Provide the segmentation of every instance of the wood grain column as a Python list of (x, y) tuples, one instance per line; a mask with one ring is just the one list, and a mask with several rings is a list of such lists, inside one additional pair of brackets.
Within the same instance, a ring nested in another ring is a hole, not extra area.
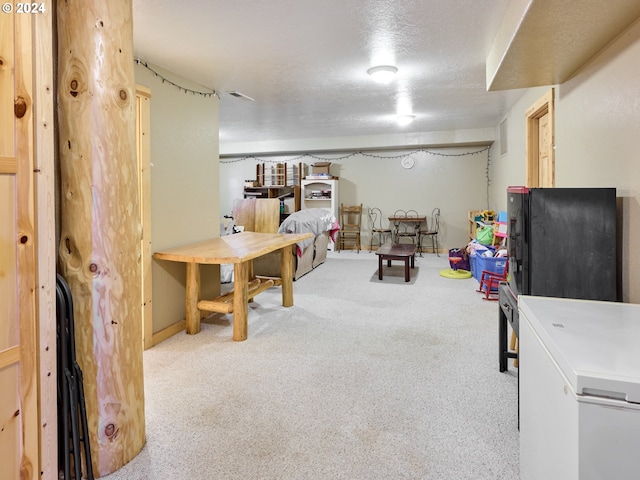
[(74, 303), (77, 358), (83, 371), (93, 468), (97, 477), (111, 473), (130, 461), (142, 448), (145, 437), (142, 354), (140, 245), (141, 235), (135, 150), (135, 84), (133, 63), (132, 0), (66, 1), (57, 2), (59, 133), (61, 184), (61, 236), (59, 256), (62, 273), (71, 287)]

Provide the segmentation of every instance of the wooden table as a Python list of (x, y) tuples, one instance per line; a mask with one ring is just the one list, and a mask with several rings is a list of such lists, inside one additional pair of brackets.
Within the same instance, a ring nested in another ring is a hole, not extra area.
[[(299, 242), (314, 235), (310, 233), (292, 234), (277, 234), (250, 232), (243, 232), (157, 252), (153, 255), (157, 259), (186, 263), (186, 330), (188, 334), (197, 334), (200, 330), (200, 310), (222, 313), (234, 313), (233, 340), (242, 341), (247, 338), (248, 310), (248, 301), (261, 292), (277, 284), (282, 284), (282, 305), (286, 307), (293, 305), (293, 256), (292, 249)], [(234, 264), (234, 290), (212, 300), (200, 299), (200, 271), (198, 267), (202, 264)], [(253, 278), (253, 259), (277, 250), (281, 250), (281, 278)]]
[(387, 260), (387, 266), (390, 267), (392, 260), (402, 260), (405, 264), (405, 282), (409, 282), (410, 278), (410, 273), (409, 266), (414, 269), (415, 263), (416, 246), (413, 244), (385, 244), (374, 252), (378, 255), (379, 263), (379, 280), (383, 280), (383, 260)]
[(413, 227), (416, 238), (419, 235), (420, 225), (426, 221), (426, 216), (422, 215), (414, 216), (409, 215), (407, 216), (402, 215), (396, 216), (388, 216), (389, 221), (393, 225), (392, 230), (392, 234), (393, 242), (397, 243), (399, 234), (398, 236), (399, 225), (403, 223)]

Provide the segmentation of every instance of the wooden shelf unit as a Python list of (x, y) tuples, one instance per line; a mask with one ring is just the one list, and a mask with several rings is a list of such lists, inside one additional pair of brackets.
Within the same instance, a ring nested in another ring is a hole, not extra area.
[(468, 210), (468, 238), (470, 242), (476, 238), (477, 225), (475, 217), (482, 214), (482, 210)]
[(301, 162), (296, 165), (290, 165), (286, 163), (278, 163), (268, 166), (262, 163), (256, 165), (256, 178), (254, 186), (244, 186), (244, 198), (273, 198), (277, 199), (294, 198), (294, 211), (298, 211), (301, 207), (300, 182), (304, 175), (306, 165)]
[[(318, 179), (304, 179), (301, 184), (302, 208), (326, 208), (330, 210), (337, 219), (339, 216), (339, 210), (340, 206), (339, 199), (338, 180), (334, 179), (330, 180)], [(327, 192), (325, 196), (318, 196), (313, 194), (319, 191)]]
[(300, 162), (296, 165), (281, 163), (277, 163), (269, 165), (262, 163), (256, 164), (256, 180), (259, 186), (264, 187), (273, 187), (300, 186), (301, 182), (305, 174), (306, 165)]
[(295, 195), (294, 189), (297, 187), (291, 186), (273, 186), (263, 187), (260, 186), (256, 187), (244, 187), (244, 198), (287, 198)]

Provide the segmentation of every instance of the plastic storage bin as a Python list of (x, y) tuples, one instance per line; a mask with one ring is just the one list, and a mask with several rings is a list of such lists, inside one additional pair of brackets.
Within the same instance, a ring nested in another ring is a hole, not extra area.
[(470, 256), (471, 260), (472, 275), (479, 283), (481, 279), (482, 271), (485, 270), (496, 273), (501, 274), (503, 273), (507, 262), (507, 257), (486, 257), (475, 255), (477, 256)]

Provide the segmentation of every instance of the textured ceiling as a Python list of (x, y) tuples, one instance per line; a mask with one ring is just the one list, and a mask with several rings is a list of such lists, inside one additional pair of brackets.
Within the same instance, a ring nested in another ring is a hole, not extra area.
[[(220, 141), (222, 150), (225, 143), (233, 143), (366, 135), (389, 135), (408, 132), (433, 132), (494, 127), (523, 92), (518, 90), (486, 92), (485, 61), (506, 9), (508, 0), (207, 0), (133, 0), (135, 54), (141, 59), (192, 80), (220, 93)], [(377, 84), (368, 77), (365, 70), (377, 64), (392, 64), (398, 67), (396, 79), (388, 85)], [(395, 122), (395, 114), (413, 113), (416, 118), (410, 126), (400, 127)], [(256, 100), (251, 102), (228, 95), (227, 91), (238, 91)]]

